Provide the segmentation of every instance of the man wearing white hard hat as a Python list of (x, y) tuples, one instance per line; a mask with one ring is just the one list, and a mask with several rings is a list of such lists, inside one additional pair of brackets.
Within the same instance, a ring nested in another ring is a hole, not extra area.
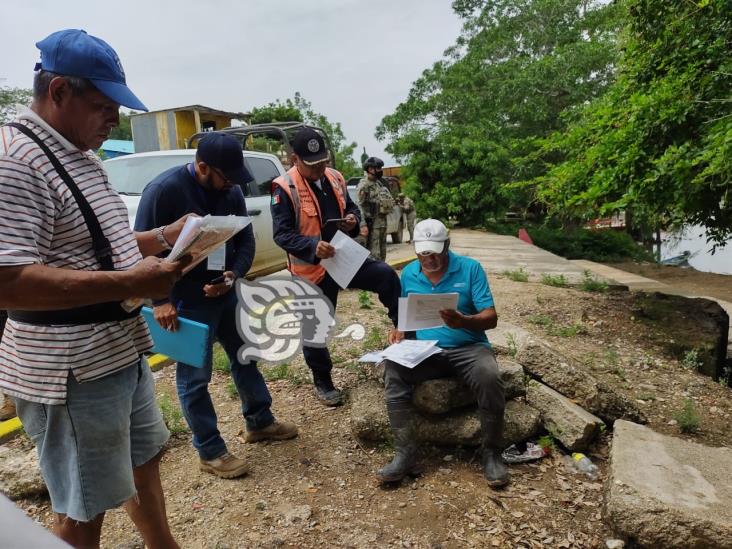
[[(413, 369), (407, 368), (391, 361), (385, 361), (385, 394), (388, 413), (395, 443), (395, 455), (392, 461), (376, 473), (381, 482), (395, 482), (417, 471), (417, 448), (412, 397), (414, 385), (426, 380), (458, 375), (470, 387), (477, 399), (481, 425), (484, 475), (492, 488), (505, 486), (509, 480), (507, 467), (501, 459), (505, 401), (504, 391), (497, 363), (485, 333), (497, 326), (497, 315), (486, 274), (477, 260), (451, 252), (449, 234), (444, 224), (434, 219), (428, 219), (416, 224), (414, 232), (414, 248), (418, 259), (405, 267), (401, 275), (402, 297), (411, 293), (428, 294), (455, 292), (459, 295), (457, 310), (441, 310), (440, 314), (445, 326), (415, 331), (415, 338), (423, 340), (437, 340), (442, 352), (430, 357)], [(405, 338), (405, 332), (392, 330), (389, 335), (389, 344), (395, 343)]]

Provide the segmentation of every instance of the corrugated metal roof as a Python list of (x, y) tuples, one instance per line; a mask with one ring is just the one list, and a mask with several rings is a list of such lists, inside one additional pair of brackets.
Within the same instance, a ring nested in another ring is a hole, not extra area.
[(135, 153), (134, 142), (130, 140), (124, 140), (108, 139), (103, 142), (100, 148), (101, 150), (121, 152), (130, 154)]
[(201, 105), (189, 105), (187, 106), (177, 107), (152, 111), (131, 114), (132, 117), (146, 115), (154, 113), (165, 112), (192, 111), (196, 110), (202, 113), (209, 114), (237, 119), (241, 119), (249, 117), (251, 113), (237, 112), (229, 112), (211, 108)]

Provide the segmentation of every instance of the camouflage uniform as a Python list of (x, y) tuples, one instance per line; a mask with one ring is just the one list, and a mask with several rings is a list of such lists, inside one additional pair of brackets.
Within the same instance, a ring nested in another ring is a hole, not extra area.
[(367, 246), (373, 258), (378, 260), (385, 261), (386, 257), (386, 243), (387, 215), (379, 215), (378, 186), (383, 184), (376, 180), (371, 180), (366, 176), (362, 178), (357, 187), (358, 200), (359, 206), (368, 224), (369, 232)]
[(406, 215), (406, 223), (407, 229), (409, 233), (409, 243), (413, 242), (414, 234), (414, 227), (416, 219), (416, 210), (414, 202), (408, 197), (404, 197), (401, 201), (402, 212)]

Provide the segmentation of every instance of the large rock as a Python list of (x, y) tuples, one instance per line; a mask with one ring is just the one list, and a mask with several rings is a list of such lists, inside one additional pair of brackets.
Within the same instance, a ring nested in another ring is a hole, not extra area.
[[(384, 401), (383, 388), (375, 382), (371, 381), (359, 385), (353, 389), (351, 403), (351, 426), (353, 434), (361, 439), (373, 442), (382, 442), (391, 438), (390, 430)], [(480, 424), (476, 410), (464, 410), (460, 412), (440, 417), (426, 416), (416, 413), (417, 429), (418, 437), (423, 441), (438, 445), (453, 446), (474, 446), (480, 443)], [(541, 424), (539, 413), (525, 403), (514, 401), (508, 401), (506, 409), (505, 418), (504, 441), (505, 446), (528, 439), (538, 433)]]
[(486, 333), (496, 354), (510, 357), (514, 357), (518, 351), (522, 348), (531, 337), (531, 333), (520, 327), (501, 320), (495, 328)]
[(563, 395), (572, 399), (585, 409), (609, 423), (622, 418), (645, 424), (646, 418), (635, 403), (617, 392), (607, 384), (599, 381), (586, 371), (584, 367), (541, 341), (533, 339), (522, 346), (517, 355), (516, 359), (530, 375)]
[(30, 451), (4, 445), (0, 449), (0, 491), (13, 500), (42, 494), (47, 491), (45, 484), (40, 472), (37, 453), (34, 449)]
[[(471, 391), (459, 378), (451, 377), (422, 382), (415, 389), (413, 399), (415, 405), (420, 412), (437, 415), (446, 413), (455, 410), (476, 405), (476, 399)], [(520, 364), (506, 360), (498, 360), (499, 370), (504, 385), (505, 395), (508, 400), (524, 395), (526, 391), (524, 379), (524, 371)]]
[(644, 548), (732, 548), (732, 478), (729, 473), (732, 468), (732, 448), (711, 448), (692, 442), (659, 434), (646, 427), (625, 421), (617, 421), (615, 425), (603, 515), (612, 527)]
[(556, 391), (535, 381), (531, 381), (528, 386), (526, 399), (529, 405), (540, 412), (544, 427), (567, 448), (572, 451), (585, 450), (598, 434), (602, 425), (602, 420), (583, 409)]
[(661, 343), (668, 348), (670, 352), (681, 359), (688, 351), (695, 351), (699, 362), (698, 371), (717, 380), (722, 375), (726, 363), (730, 321), (728, 314), (717, 301), (701, 298), (692, 298), (676, 295), (670, 295), (657, 292), (650, 293), (638, 292), (635, 301), (635, 313), (647, 322), (653, 323), (661, 327), (663, 336)]

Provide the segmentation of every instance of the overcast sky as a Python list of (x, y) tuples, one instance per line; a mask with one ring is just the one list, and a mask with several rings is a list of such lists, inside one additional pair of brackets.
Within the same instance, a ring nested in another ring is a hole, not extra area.
[(2, 0), (0, 31), (4, 44), (0, 65), (0, 85), (31, 88), (33, 64), (40, 58), (35, 43), (57, 29), (78, 27), (109, 42), (117, 50), (126, 72), (128, 84), (151, 110), (197, 104), (225, 110), (245, 111), (277, 99), (292, 98), (297, 90), (332, 121), (340, 121), (348, 139), (366, 147), (368, 153), (391, 160), (374, 137), (375, 126), (405, 98), (412, 82), (452, 44), (460, 31), (460, 22), (450, 9), (450, 0), (318, 0), (310, 3), (297, 0), (205, 0), (94, 2), (74, 0)]

